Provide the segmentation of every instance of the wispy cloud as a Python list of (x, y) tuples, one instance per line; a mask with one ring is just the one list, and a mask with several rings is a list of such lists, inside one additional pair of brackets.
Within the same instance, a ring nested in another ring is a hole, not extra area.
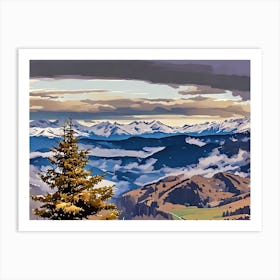
[(203, 85), (189, 85), (186, 89), (182, 90), (179, 90), (178, 93), (184, 95), (189, 95), (206, 94), (215, 94), (224, 93), (225, 91), (224, 89), (212, 88), (211, 86)]
[(206, 143), (198, 139), (191, 137), (186, 137), (185, 142), (186, 140), (186, 143), (194, 145), (201, 147), (205, 145), (206, 145)]
[(142, 98), (143, 99), (138, 98), (136, 99), (126, 99), (104, 100), (93, 100), (89, 99), (83, 100), (73, 100), (61, 101), (49, 99), (48, 100), (32, 99), (30, 101), (30, 106), (31, 110), (54, 112), (58, 111), (63, 112), (89, 112), (94, 113), (98, 116), (104, 116), (108, 115), (115, 116), (150, 115), (204, 115), (209, 116), (232, 117), (236, 116), (236, 114), (243, 116), (248, 116), (250, 109), (250, 104), (247, 102), (228, 100), (219, 100), (210, 98), (196, 99), (179, 99), (175, 100), (171, 99), (155, 99), (151, 100)]
[(145, 147), (144, 150), (134, 150), (114, 149), (110, 149), (95, 147), (84, 145), (82, 146), (85, 148), (90, 148), (90, 155), (100, 157), (111, 157), (109, 158), (116, 157), (128, 157), (145, 158), (150, 156), (157, 152), (158, 152), (164, 149), (166, 147)]
[(105, 92), (109, 92), (106, 90), (95, 90), (91, 89), (87, 90), (53, 90), (43, 89), (41, 90), (34, 90), (30, 91), (30, 96), (40, 96), (42, 97), (48, 95), (55, 95), (72, 94), (90, 93), (96, 93), (96, 94), (100, 93), (101, 94)]

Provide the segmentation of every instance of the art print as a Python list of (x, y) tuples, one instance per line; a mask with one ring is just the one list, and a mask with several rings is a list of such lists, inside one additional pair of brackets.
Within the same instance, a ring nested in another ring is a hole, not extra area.
[(59, 57), (60, 52), (52, 57), (52, 51), (45, 59), (43, 50), (34, 59), (28, 50), (28, 70), (28, 92), (24, 92), (29, 103), (28, 109), (29, 171), (28, 185), (19, 185), (27, 189), (24, 203), (29, 205), (24, 219), (34, 226), (53, 220), (56, 224), (68, 221), (74, 222), (82, 221), (87, 230), (96, 230), (95, 225), (107, 223), (105, 230), (127, 229), (130, 220), (139, 228), (142, 223), (153, 224), (152, 229), (157, 230), (156, 225), (163, 221), (166, 226), (160, 226), (159, 230), (170, 230), (173, 222), (179, 230), (192, 230), (193, 223), (199, 223), (202, 229), (214, 230), (205, 225), (217, 223), (217, 228), (242, 230), (248, 229), (250, 224), (260, 220), (257, 202), (259, 188), (252, 179), (258, 167), (252, 163), (252, 127), (252, 117), (252, 100), (260, 100), (259, 91), (252, 84), (258, 74), (255, 70), (255, 52), (239, 50), (233, 57), (228, 50), (221, 57), (215, 52), (206, 57), (207, 51), (175, 50), (160, 50), (160, 56), (153, 50), (131, 51), (127, 57), (122, 53), (107, 50), (110, 55), (106, 57), (106, 49), (99, 58), (98, 51), (92, 50), (87, 58), (79, 56), (77, 49), (75, 59)]

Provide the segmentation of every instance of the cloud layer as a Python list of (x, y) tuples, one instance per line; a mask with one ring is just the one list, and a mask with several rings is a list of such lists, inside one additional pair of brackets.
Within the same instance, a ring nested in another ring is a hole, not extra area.
[(77, 112), (92, 113), (92, 116), (102, 116), (106, 117), (107, 115), (114, 116), (152, 115), (199, 115), (227, 117), (232, 117), (236, 115), (244, 116), (248, 116), (250, 111), (250, 104), (246, 102), (230, 100), (221, 100), (213, 98), (195, 98), (181, 99), (146, 99), (142, 98), (128, 99), (98, 100), (85, 99), (83, 100), (73, 100), (59, 101), (51, 99), (46, 99), (48, 100), (38, 98), (30, 100), (30, 110), (33, 112), (41, 111), (50, 112)]
[(170, 61), (150, 60), (146, 61), (142, 60), (32, 60), (30, 63), (30, 75), (32, 78), (45, 77), (63, 77), (67, 76), (85, 78), (107, 78), (130, 79), (149, 81), (153, 83), (176, 84), (194, 84), (207, 85), (216, 88), (234, 90), (250, 90), (250, 61), (238, 60), (210, 61), (200, 61), (176, 60)]
[(30, 110), (32, 118), (58, 118), (59, 114), (66, 118), (71, 117), (85, 119), (103, 119), (124, 118), (137, 119), (137, 116), (163, 116), (163, 119), (168, 119), (168, 116), (200, 116), (226, 118), (248, 116), (250, 112), (250, 61), (244, 61), (139, 61), (128, 60), (122, 61), (113, 60), (83, 61), (58, 61), (44, 60), (46, 61), (30, 61)]

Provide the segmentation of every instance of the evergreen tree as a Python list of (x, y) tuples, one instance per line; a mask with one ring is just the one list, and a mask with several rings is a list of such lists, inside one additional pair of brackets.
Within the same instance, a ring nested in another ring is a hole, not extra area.
[(45, 174), (40, 174), (40, 178), (55, 192), (44, 195), (31, 196), (33, 200), (42, 202), (40, 209), (33, 209), (35, 215), (53, 220), (73, 220), (87, 218), (92, 215), (99, 215), (98, 219), (117, 219), (119, 213), (116, 209), (116, 205), (107, 202), (113, 196), (113, 187), (95, 187), (95, 185), (103, 180), (104, 176), (91, 176), (91, 171), (85, 170), (85, 167), (88, 162), (88, 150), (80, 150), (77, 143), (78, 139), (75, 135), (72, 125), (72, 120), (64, 127), (63, 139), (56, 147), (52, 148), (53, 156), (48, 158), (52, 166)]

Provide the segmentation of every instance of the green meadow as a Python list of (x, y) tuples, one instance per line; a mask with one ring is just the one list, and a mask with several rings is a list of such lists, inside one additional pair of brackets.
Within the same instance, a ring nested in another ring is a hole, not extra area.
[(187, 220), (223, 220), (222, 216), (223, 210), (219, 208), (198, 208), (194, 206), (189, 206), (191, 207), (187, 207), (184, 209), (178, 209), (174, 210), (171, 212), (173, 215), (173, 219), (177, 220), (181, 218)]

